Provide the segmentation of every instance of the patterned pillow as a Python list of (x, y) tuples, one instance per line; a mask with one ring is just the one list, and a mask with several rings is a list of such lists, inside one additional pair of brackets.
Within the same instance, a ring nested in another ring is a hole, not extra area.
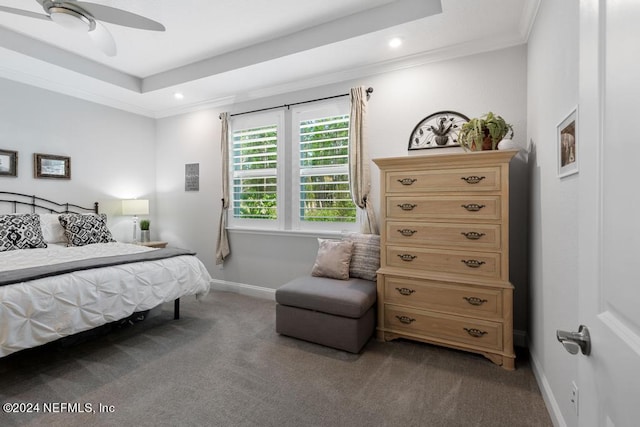
[(9, 214), (7, 215), (0, 215), (0, 251), (7, 251), (21, 249), (42, 248), (46, 248), (47, 245), (43, 238), (38, 214)]
[(380, 236), (372, 234), (364, 234), (352, 232), (345, 232), (343, 235), (343, 240), (350, 241), (354, 244), (352, 256), (349, 271), (350, 277), (354, 277), (372, 281), (377, 281), (377, 276), (376, 272), (380, 266)]
[(69, 246), (83, 246), (89, 244), (115, 242), (106, 224), (107, 218), (105, 214), (61, 214), (58, 218), (62, 226), (65, 230), (65, 235), (68, 241)]

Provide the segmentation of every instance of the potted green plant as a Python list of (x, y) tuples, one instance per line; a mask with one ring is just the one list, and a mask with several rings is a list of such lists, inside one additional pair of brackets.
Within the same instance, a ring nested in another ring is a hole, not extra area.
[(485, 150), (495, 150), (498, 144), (501, 140), (509, 135), (509, 138), (513, 136), (513, 130), (512, 125), (507, 123), (502, 117), (491, 112), (488, 113), (479, 118), (473, 118), (461, 125), (460, 131), (458, 135), (458, 143), (466, 150), (476, 151)]
[(150, 229), (149, 231), (150, 224), (150, 220), (146, 219), (141, 219), (139, 225), (140, 223), (141, 235), (141, 242), (149, 242), (150, 240)]

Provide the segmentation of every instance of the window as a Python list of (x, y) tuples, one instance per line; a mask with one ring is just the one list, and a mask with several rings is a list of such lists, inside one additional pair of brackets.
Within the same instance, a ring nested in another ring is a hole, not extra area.
[[(349, 104), (347, 100), (308, 104), (275, 114), (247, 115), (232, 119), (231, 177), (232, 195), (231, 205), (233, 214), (229, 218), (229, 226), (290, 230), (313, 230), (336, 231), (357, 229), (356, 208), (351, 198), (349, 187), (348, 147), (349, 125)], [(281, 122), (290, 123), (291, 132), (283, 132)]]
[(294, 227), (299, 229), (320, 228), (325, 229), (334, 227), (339, 230), (345, 228), (345, 224), (356, 224), (356, 208), (351, 198), (349, 186), (348, 144), (349, 134), (349, 122), (348, 105), (333, 104), (321, 105), (315, 108), (298, 108), (293, 110), (293, 132), (296, 149), (294, 153), (294, 185), (298, 189), (293, 194), (293, 201), (297, 210), (293, 223)]
[(278, 228), (281, 216), (279, 206), (282, 198), (279, 186), (282, 181), (278, 174), (279, 153), (281, 149), (279, 141), (282, 118), (282, 114), (268, 114), (255, 117), (245, 117), (233, 121), (233, 129), (230, 141), (231, 146), (230, 153), (231, 218), (229, 223), (238, 226), (256, 226), (270, 228)]

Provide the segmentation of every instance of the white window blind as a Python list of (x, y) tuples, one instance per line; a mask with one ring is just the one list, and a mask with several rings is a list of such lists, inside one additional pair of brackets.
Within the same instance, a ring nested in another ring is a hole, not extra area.
[(326, 105), (309, 110), (294, 111), (294, 121), (297, 149), (297, 173), (294, 177), (298, 191), (294, 198), (297, 211), (296, 226), (301, 229), (313, 228), (334, 229), (344, 229), (346, 224), (356, 224), (356, 208), (350, 196), (348, 158), (349, 114), (344, 111), (346, 105), (334, 103), (328, 107)]
[[(348, 149), (349, 125), (349, 99), (301, 105), (288, 110), (237, 116), (230, 122), (230, 181), (231, 193), (229, 227), (302, 231), (329, 231), (358, 230), (356, 207), (351, 199), (349, 185)], [(288, 125), (284, 128), (285, 117)]]
[(278, 187), (280, 182), (278, 168), (280, 127), (278, 118), (274, 117), (272, 121), (266, 120), (266, 123), (242, 128), (243, 121), (237, 121), (232, 131), (230, 157), (231, 155), (231, 199), (232, 223), (239, 225), (248, 225), (257, 221), (263, 224), (271, 222), (271, 227), (278, 222), (280, 192)]
[(356, 212), (349, 190), (349, 114), (336, 116), (315, 118), (300, 121), (300, 194), (299, 217), (300, 221), (342, 222), (355, 222)]

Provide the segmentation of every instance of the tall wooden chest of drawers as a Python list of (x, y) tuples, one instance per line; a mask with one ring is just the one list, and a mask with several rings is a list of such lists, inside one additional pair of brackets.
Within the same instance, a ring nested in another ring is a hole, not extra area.
[(513, 287), (509, 280), (509, 162), (518, 151), (506, 150), (373, 159), (380, 169), (381, 183), (381, 267), (378, 271), (378, 314), (377, 337), (381, 340), (407, 338), (481, 354), (506, 369), (514, 370), (513, 329)]

